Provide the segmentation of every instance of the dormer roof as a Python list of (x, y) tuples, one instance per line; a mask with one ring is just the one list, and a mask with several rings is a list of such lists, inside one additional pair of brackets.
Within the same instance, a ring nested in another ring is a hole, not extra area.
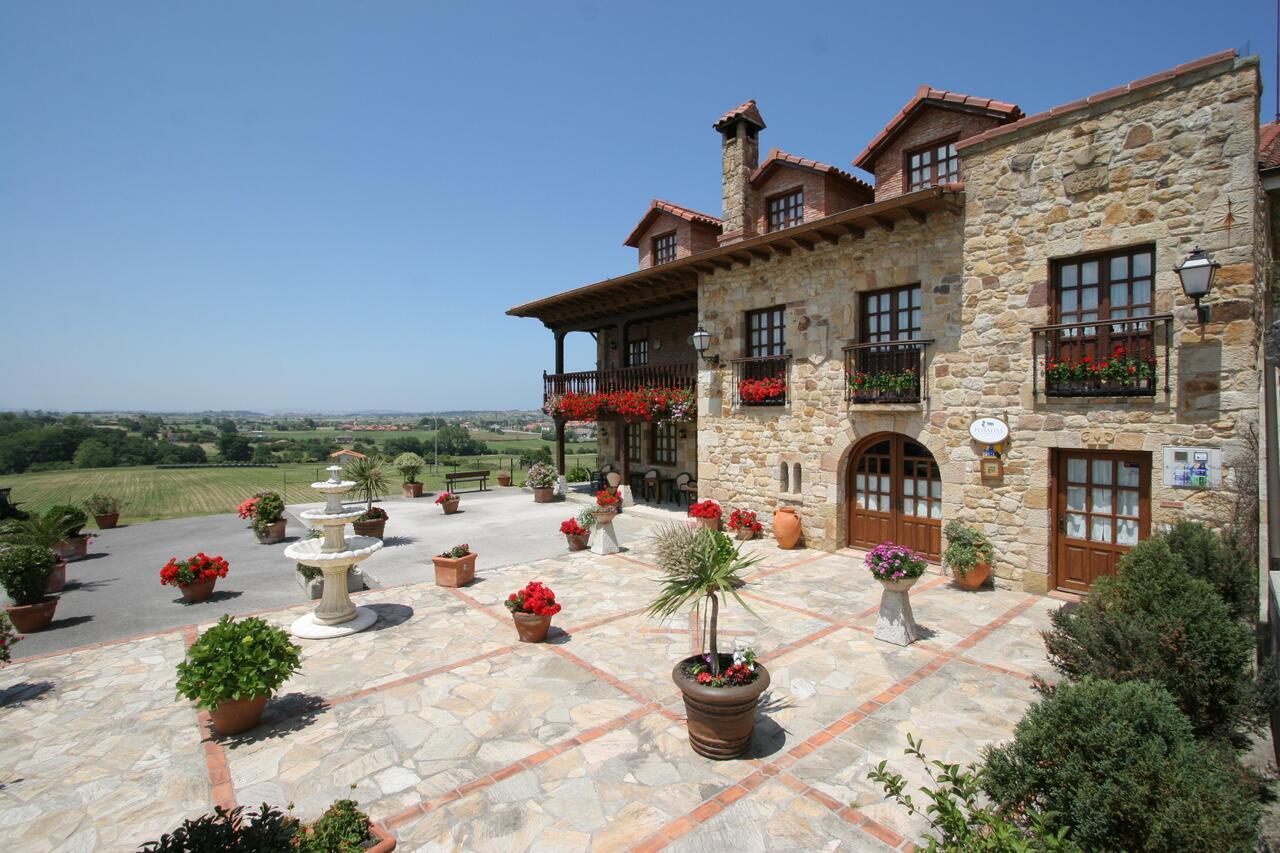
[(722, 230), (723, 223), (721, 219), (661, 199), (653, 199), (650, 208), (631, 233), (623, 245), (634, 247), (638, 247), (640, 238), (658, 216), (664, 212), (694, 224), (708, 226), (718, 232)]
[(1280, 121), (1261, 125), (1259, 135), (1259, 169), (1269, 169), (1280, 166)]
[(874, 193), (873, 187), (868, 183), (837, 167), (814, 160), (787, 153), (774, 147), (765, 161), (750, 176), (750, 183), (755, 184), (767, 178), (772, 172), (781, 167), (800, 168), (813, 172), (831, 176), (851, 185), (867, 193)]
[(758, 129), (764, 129), (766, 125), (757, 108), (756, 101), (752, 99), (725, 113), (713, 126), (716, 131), (720, 131), (729, 124), (737, 120), (741, 120), (753, 125)]
[(1025, 115), (1016, 104), (936, 89), (922, 84), (913, 97), (891, 121), (877, 135), (853, 161), (853, 165), (868, 171), (874, 171), (874, 163), (879, 153), (907, 128), (915, 116), (926, 107), (935, 107), (989, 116), (997, 119), (1002, 123), (1016, 121)]

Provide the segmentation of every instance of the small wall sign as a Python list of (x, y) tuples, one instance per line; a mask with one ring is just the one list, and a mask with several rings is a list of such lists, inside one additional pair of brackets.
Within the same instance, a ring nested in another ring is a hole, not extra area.
[(983, 457), (980, 461), (981, 478), (984, 480), (998, 480), (1003, 478), (1003, 460), (998, 457)]
[(993, 445), (1002, 443), (1009, 435), (1009, 426), (1002, 420), (990, 417), (975, 419), (968, 428), (972, 439), (982, 444)]

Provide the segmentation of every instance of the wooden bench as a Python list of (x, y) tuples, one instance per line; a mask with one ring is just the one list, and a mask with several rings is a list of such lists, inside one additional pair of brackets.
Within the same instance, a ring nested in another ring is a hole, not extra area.
[(489, 470), (478, 470), (480, 471), (458, 472), (453, 472), (445, 474), (445, 484), (448, 491), (455, 491), (455, 485), (460, 482), (480, 482), (480, 491), (487, 491), (487, 481), (490, 475)]

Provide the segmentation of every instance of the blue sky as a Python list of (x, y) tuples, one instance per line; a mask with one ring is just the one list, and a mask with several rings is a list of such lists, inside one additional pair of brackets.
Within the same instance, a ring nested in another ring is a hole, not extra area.
[[(1275, 7), (1267, 2), (801, 4), (628, 3), (0, 2), (0, 284), (6, 369), (0, 376), (0, 406), (69, 409), (434, 409), (536, 407), (553, 352), (551, 334), (537, 322), (503, 315), (514, 304), (635, 269), (635, 253), (620, 244), (655, 195), (715, 214), (720, 210), (719, 149), (711, 124), (724, 110), (754, 96), (768, 125), (761, 143), (845, 167), (921, 83), (1019, 103), (1028, 114), (1218, 50), (1247, 48), (1263, 57), (1263, 118), (1273, 117)], [(590, 338), (571, 335), (570, 369), (591, 367)]]

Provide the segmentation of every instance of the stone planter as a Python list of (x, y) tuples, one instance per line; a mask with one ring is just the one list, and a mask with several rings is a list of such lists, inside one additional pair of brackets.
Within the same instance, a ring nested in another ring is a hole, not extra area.
[(432, 558), (435, 569), (435, 581), (438, 586), (454, 588), (465, 586), (473, 582), (475, 577), (475, 565), (478, 554), (472, 553), (460, 558), (453, 558), (437, 556)]
[(553, 487), (536, 487), (532, 489), (535, 503), (548, 503), (553, 501), (554, 497), (554, 491)]
[(214, 729), (220, 734), (231, 735), (243, 733), (259, 725), (264, 708), (270, 696), (264, 695), (245, 699), (225, 701), (210, 712)]
[(793, 507), (780, 507), (775, 512), (773, 520), (773, 533), (781, 549), (790, 549), (795, 548), (799, 540), (802, 528), (800, 518)]
[[(295, 576), (299, 585), (304, 591), (308, 600), (315, 600), (322, 597), (324, 581), (322, 575), (309, 579), (305, 577), (300, 573), (295, 571)], [(353, 566), (347, 570), (347, 588), (349, 592), (363, 590), (367, 587), (363, 578), (363, 573), (357, 568)]]
[(111, 529), (116, 527), (119, 519), (120, 513), (113, 513), (93, 516), (99, 529)]
[(191, 583), (180, 587), (181, 592), (183, 597), (187, 603), (195, 603), (203, 601), (209, 598), (213, 591), (216, 584), (216, 577), (208, 580)]
[(51, 595), (61, 592), (65, 586), (67, 564), (65, 560), (61, 560), (51, 569), (47, 582), (45, 592)]
[(498, 473), (496, 477), (498, 485), (502, 487), (510, 487), (512, 480), (512, 475), (509, 473)]
[(597, 525), (604, 525), (613, 523), (620, 513), (615, 509), (605, 509), (598, 506), (595, 516), (595, 521)]
[(721, 526), (721, 518), (711, 518), (697, 517), (696, 521), (699, 527), (710, 529), (714, 531), (719, 531)]
[(460, 503), (459, 497), (440, 504), (445, 515), (454, 514), (458, 512)]
[(512, 616), (521, 642), (530, 643), (538, 643), (544, 641), (552, 621), (552, 616), (540, 616), (528, 613), (516, 612)]
[(890, 581), (877, 579), (883, 588), (874, 638), (902, 646), (907, 646), (919, 639), (919, 632), (914, 620), (909, 597), (909, 589), (916, 583), (917, 577)]
[(384, 536), (387, 519), (379, 519), (375, 520), (357, 521), (352, 522), (355, 534), (359, 536), (371, 536), (379, 538), (383, 538)]
[(971, 591), (981, 588), (991, 576), (992, 568), (990, 564), (984, 562), (980, 562), (963, 574), (952, 567), (952, 574), (954, 582), (963, 589)]
[(20, 633), (24, 634), (36, 632), (48, 627), (52, 620), (59, 600), (58, 596), (48, 596), (44, 600), (32, 605), (17, 605), (6, 607), (5, 611), (16, 630)]
[(255, 533), (260, 544), (268, 545), (280, 543), (285, 537), (287, 522), (286, 518), (268, 525), (264, 528), (255, 528)]
[[(760, 695), (770, 686), (770, 674), (762, 664), (756, 664), (759, 674), (755, 681), (746, 685), (717, 688), (698, 684), (695, 680), (684, 676), (684, 667), (703, 658), (696, 654), (677, 663), (672, 672), (672, 678), (682, 693), (686, 710), (688, 735), (694, 751), (705, 757), (722, 760), (739, 757), (748, 750), (753, 732), (756, 709)], [(732, 655), (720, 654), (722, 667), (727, 668), (732, 662)]]
[(402, 493), (405, 498), (420, 498), (423, 492), (423, 483), (414, 483), (406, 482), (402, 484)]
[(59, 558), (68, 562), (85, 558), (87, 554), (89, 536), (81, 534), (54, 544), (52, 549)]
[(589, 542), (589, 534), (576, 535), (566, 534), (566, 538), (568, 545), (569, 551), (581, 551), (587, 549)]

